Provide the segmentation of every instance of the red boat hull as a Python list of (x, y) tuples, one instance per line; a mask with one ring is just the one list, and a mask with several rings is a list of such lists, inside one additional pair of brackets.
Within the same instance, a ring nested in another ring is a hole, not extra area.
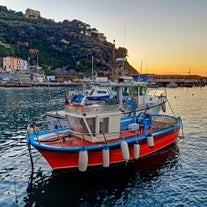
[[(51, 168), (55, 170), (59, 169), (78, 168), (79, 162), (78, 164), (79, 156), (79, 151), (66, 151), (50, 150), (41, 148), (37, 148), (42, 155), (46, 160), (51, 167)], [(155, 136), (154, 137), (154, 145), (151, 149), (148, 144), (147, 139), (139, 141), (140, 148), (140, 152), (139, 157), (140, 158), (151, 155), (152, 154), (170, 145), (176, 141), (178, 136), (179, 131), (179, 127), (175, 129), (162, 134)], [(98, 150), (89, 150), (88, 153), (88, 162), (87, 166), (99, 166), (103, 165), (103, 157), (102, 150), (100, 149)], [(110, 147), (109, 156), (109, 160), (110, 164), (120, 163), (121, 162), (125, 162), (123, 158), (121, 149), (120, 145), (115, 147)], [(134, 143), (128, 143), (129, 152), (130, 156), (129, 160), (133, 160), (134, 158), (134, 148), (133, 150)]]

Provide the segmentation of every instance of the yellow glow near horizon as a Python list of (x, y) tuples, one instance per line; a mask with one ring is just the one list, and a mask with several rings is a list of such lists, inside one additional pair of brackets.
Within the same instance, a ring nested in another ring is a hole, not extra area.
[(139, 73), (143, 73), (162, 74), (170, 74), (187, 75), (189, 74), (194, 75), (198, 75), (207, 77), (207, 70), (205, 65), (206, 64), (201, 62), (197, 63), (191, 63), (191, 65), (180, 63), (175, 64), (177, 63), (170, 64), (162, 62), (155, 62), (157, 61), (148, 62), (145, 60), (144, 59), (139, 61), (129, 58), (128, 57), (128, 61)]
[(193, 42), (186, 38), (186, 41), (180, 40), (175, 35), (174, 40), (175, 42), (170, 43), (165, 40), (157, 38), (151, 41), (155, 41), (148, 44), (147, 39), (143, 38), (141, 43), (134, 44), (132, 38), (128, 43), (128, 47), (127, 47), (129, 55), (128, 60), (130, 64), (140, 72), (144, 73), (167, 74), (181, 74), (185, 75), (187, 74), (205, 76), (207, 77), (207, 48), (204, 46), (207, 46), (207, 42), (203, 37), (201, 42), (201, 40)]
[(128, 58), (129, 63), (139, 72), (141, 73), (145, 73), (164, 74), (175, 74), (184, 75), (188, 74), (195, 75), (206, 76), (207, 78), (207, 70), (204, 62), (191, 62), (191, 64), (189, 65), (182, 62), (178, 62), (174, 61), (174, 63), (169, 64), (169, 63), (164, 61), (160, 62), (157, 61), (147, 62), (147, 60), (141, 60), (139, 61)]

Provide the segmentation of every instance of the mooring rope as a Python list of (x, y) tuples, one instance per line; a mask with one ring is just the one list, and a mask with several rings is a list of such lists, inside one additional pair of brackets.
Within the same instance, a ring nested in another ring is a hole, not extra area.
[(176, 116), (176, 114), (175, 114), (169, 101), (167, 101), (170, 109), (173, 115)]
[(184, 132), (184, 129), (182, 119), (181, 122), (181, 127), (182, 133), (182, 137), (179, 137), (183, 139), (185, 138)]
[[(181, 125), (182, 137), (179, 138), (185, 138), (184, 133), (184, 129), (182, 119), (181, 120)], [(167, 101), (170, 109), (173, 115), (176, 116), (175, 112), (173, 110), (171, 105), (169, 101)], [(180, 117), (179, 116), (179, 118), (180, 118)]]

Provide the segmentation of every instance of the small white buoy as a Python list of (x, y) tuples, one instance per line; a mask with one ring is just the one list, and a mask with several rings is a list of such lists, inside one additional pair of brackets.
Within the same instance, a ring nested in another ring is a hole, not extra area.
[(140, 145), (137, 143), (135, 143), (134, 146), (134, 159), (138, 159), (140, 155)]
[(128, 161), (130, 156), (129, 153), (128, 143), (124, 140), (121, 142), (121, 150), (123, 159), (127, 162)]
[(110, 164), (109, 151), (109, 147), (107, 146), (105, 146), (102, 151), (103, 166), (104, 168), (108, 168)]
[(148, 146), (151, 148), (155, 147), (154, 146), (154, 137), (150, 134), (147, 135)]
[(83, 172), (87, 170), (88, 162), (88, 153), (86, 149), (83, 149), (79, 151), (78, 166), (79, 171)]

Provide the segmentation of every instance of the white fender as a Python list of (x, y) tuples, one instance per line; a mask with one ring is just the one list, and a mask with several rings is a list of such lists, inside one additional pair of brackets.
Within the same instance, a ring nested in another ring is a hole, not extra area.
[(134, 158), (137, 159), (139, 158), (140, 154), (140, 145), (137, 143), (135, 143), (134, 146)]
[(79, 151), (78, 166), (79, 171), (83, 172), (87, 170), (88, 160), (88, 154), (87, 150), (84, 149)]
[(166, 110), (166, 104), (164, 102), (162, 105), (162, 110), (165, 114)]
[(128, 143), (124, 140), (121, 142), (121, 148), (122, 156), (125, 161), (128, 161), (130, 156), (129, 153)]
[(150, 148), (154, 147), (154, 137), (150, 134), (148, 134), (147, 137), (148, 145)]
[(108, 168), (110, 164), (109, 151), (109, 147), (105, 146), (102, 151), (103, 166), (104, 168)]

